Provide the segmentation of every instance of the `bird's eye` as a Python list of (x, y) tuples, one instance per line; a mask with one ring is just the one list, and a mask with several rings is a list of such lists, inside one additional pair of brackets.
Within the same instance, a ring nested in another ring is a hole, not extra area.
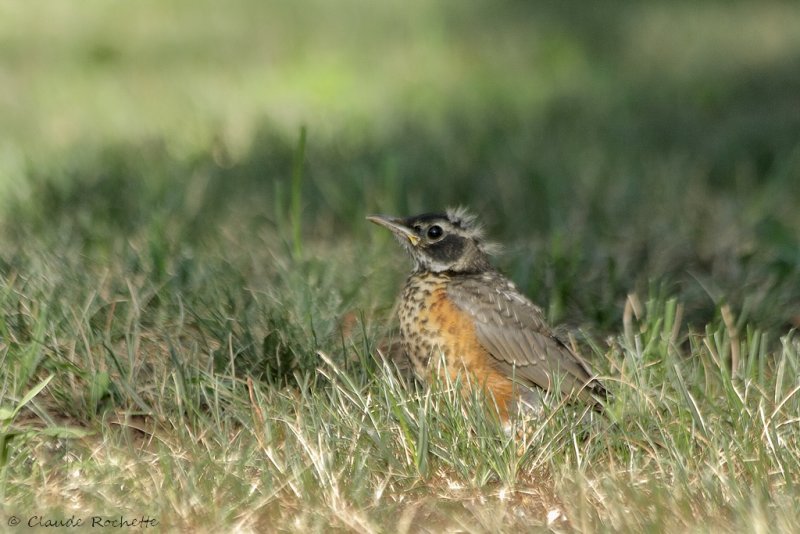
[(427, 233), (427, 237), (431, 239), (436, 239), (442, 236), (443, 232), (442, 228), (441, 227), (437, 225), (433, 225), (428, 229)]

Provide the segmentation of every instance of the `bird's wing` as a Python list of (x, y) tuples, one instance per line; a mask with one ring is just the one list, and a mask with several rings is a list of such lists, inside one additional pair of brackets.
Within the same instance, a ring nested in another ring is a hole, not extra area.
[(448, 285), (448, 295), (459, 309), (471, 316), (475, 325), (478, 340), (495, 360), (495, 366), (506, 374), (546, 389), (551, 389), (556, 375), (560, 377), (562, 393), (581, 391), (580, 397), (591, 400), (590, 390), (601, 394), (602, 386), (593, 379), (593, 375), (587, 363), (556, 337), (543, 318), (542, 310), (520, 293), (511, 282), (496, 273), (488, 273), (479, 276), (453, 280)]

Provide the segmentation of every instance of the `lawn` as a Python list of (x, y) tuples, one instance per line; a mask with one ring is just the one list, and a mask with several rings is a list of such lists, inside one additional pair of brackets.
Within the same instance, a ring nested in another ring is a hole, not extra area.
[[(569, 532), (796, 531), (800, 510), (800, 273), (800, 7), (791, 2), (611, 2), (601, 8), (578, 2), (339, 1), (119, 2), (88, 0), (78, 3), (0, 2), (0, 523), (11, 532), (52, 527), (208, 531), (511, 532), (549, 529)], [(385, 361), (397, 333), (392, 307), (410, 264), (389, 234), (364, 221), (369, 213), (412, 214), (457, 205), (470, 206), (503, 248), (494, 263), (580, 345), (613, 396), (602, 414), (548, 396), (540, 417), (516, 417), (506, 432), (483, 398), (460, 396), (461, 382), (421, 385)]]

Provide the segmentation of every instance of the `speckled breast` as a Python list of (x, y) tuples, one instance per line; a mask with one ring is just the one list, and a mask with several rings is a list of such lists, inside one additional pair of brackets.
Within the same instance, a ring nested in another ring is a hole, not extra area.
[(447, 347), (443, 347), (439, 330), (440, 326), (432, 322), (431, 310), (437, 307), (436, 302), (444, 297), (448, 280), (448, 276), (429, 273), (415, 273), (408, 278), (402, 292), (399, 310), (401, 341), (403, 349), (414, 364), (418, 373), (423, 373), (435, 352), (446, 351)]
[[(411, 276), (407, 281), (402, 293), (400, 309), (401, 341), (403, 348), (415, 367), (417, 374), (423, 378), (429, 377), (431, 372), (438, 370), (440, 374), (448, 374), (454, 381), (459, 374), (466, 374), (472, 383), (489, 390), (497, 402), (501, 417), (507, 418), (507, 407), (513, 388), (511, 381), (496, 370), (492, 364), (493, 360), (477, 338), (474, 322), (470, 315), (457, 307), (447, 294), (448, 284), (454, 281), (447, 275), (431, 273), (419, 273)], [(444, 355), (444, 367), (432, 366), (431, 357), (437, 358)]]
[(401, 342), (406, 353), (414, 364), (418, 373), (424, 373), (428, 368), (432, 359), (444, 355), (447, 370), (453, 378), (461, 370), (477, 371), (484, 366), (486, 353), (476, 337), (474, 325), (470, 317), (457, 307), (447, 295), (447, 288), (452, 279), (448, 275), (427, 272), (414, 274), (408, 279), (403, 290), (400, 311)]

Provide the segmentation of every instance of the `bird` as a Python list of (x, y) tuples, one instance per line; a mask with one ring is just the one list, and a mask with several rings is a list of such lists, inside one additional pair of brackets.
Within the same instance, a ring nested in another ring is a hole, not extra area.
[[(517, 289), (516, 285), (493, 267), (490, 258), (498, 247), (485, 240), (484, 231), (474, 215), (461, 206), (441, 212), (405, 217), (370, 215), (367, 220), (390, 230), (413, 259), (413, 268), (401, 291), (398, 306), (401, 348), (413, 364), (416, 374), (424, 380), (437, 372), (454, 380), (465, 371), (469, 376), (468, 383), (478, 385), (492, 395), (501, 419), (507, 421), (523, 393), (558, 390), (562, 395), (576, 397), (600, 412), (608, 393), (587, 362), (561, 339), (546, 321), (542, 310)], [(436, 364), (438, 357), (443, 357), (444, 366)]]

